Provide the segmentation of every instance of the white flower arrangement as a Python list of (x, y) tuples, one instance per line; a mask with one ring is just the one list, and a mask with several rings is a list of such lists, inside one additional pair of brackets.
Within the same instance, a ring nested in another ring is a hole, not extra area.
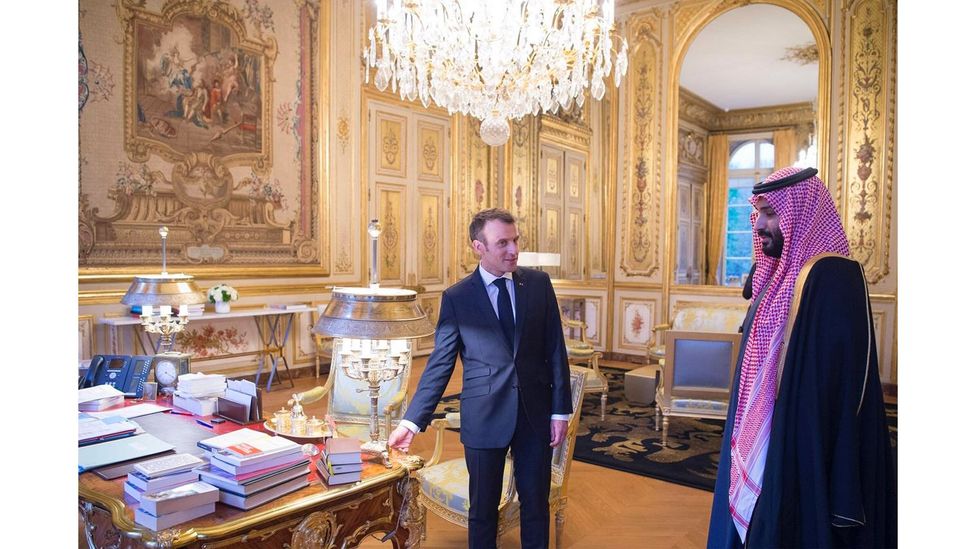
[(226, 284), (221, 283), (212, 287), (207, 291), (207, 295), (211, 303), (236, 301), (238, 298), (238, 293), (236, 289)]

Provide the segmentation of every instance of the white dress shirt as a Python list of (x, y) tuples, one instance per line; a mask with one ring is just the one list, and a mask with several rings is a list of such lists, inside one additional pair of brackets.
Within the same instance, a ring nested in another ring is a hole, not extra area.
[[(496, 279), (501, 278), (506, 279), (506, 284), (512, 305), (512, 309), (513, 318), (516, 318), (515, 290), (513, 276), (511, 272), (506, 272), (500, 277), (494, 275), (485, 270), (479, 263), (478, 270), (486, 289), (493, 309), (497, 318), (498, 312), (498, 300), (499, 288), (493, 284)], [(419, 432), (419, 428), (412, 422), (404, 419), (399, 422), (399, 426), (404, 426), (414, 433)], [(550, 418), (556, 420), (569, 421), (571, 415), (567, 414), (553, 414)]]

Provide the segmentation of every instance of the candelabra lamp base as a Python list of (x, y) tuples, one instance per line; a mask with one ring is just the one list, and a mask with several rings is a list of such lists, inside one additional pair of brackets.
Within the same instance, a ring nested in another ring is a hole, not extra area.
[(366, 442), (361, 445), (361, 451), (364, 453), (381, 458), (383, 464), (388, 468), (392, 468), (392, 463), (390, 459), (388, 450), (387, 449), (387, 445), (385, 441), (372, 440)]

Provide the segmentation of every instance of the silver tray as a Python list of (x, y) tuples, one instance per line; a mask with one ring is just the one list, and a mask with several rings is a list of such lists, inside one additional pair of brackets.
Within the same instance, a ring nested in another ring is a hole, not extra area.
[(328, 424), (323, 424), (319, 434), (313, 435), (299, 435), (288, 432), (281, 432), (276, 429), (272, 420), (265, 420), (263, 427), (275, 435), (284, 437), (295, 441), (308, 442), (322, 442), (324, 438), (335, 436)]

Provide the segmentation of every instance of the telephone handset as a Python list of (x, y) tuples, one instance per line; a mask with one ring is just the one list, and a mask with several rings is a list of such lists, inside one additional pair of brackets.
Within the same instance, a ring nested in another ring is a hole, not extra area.
[(151, 370), (152, 357), (144, 355), (95, 355), (92, 359), (87, 374), (79, 381), (79, 388), (88, 387), (105, 384), (110, 384), (124, 393), (127, 398), (141, 398), (143, 393), (143, 386)]

